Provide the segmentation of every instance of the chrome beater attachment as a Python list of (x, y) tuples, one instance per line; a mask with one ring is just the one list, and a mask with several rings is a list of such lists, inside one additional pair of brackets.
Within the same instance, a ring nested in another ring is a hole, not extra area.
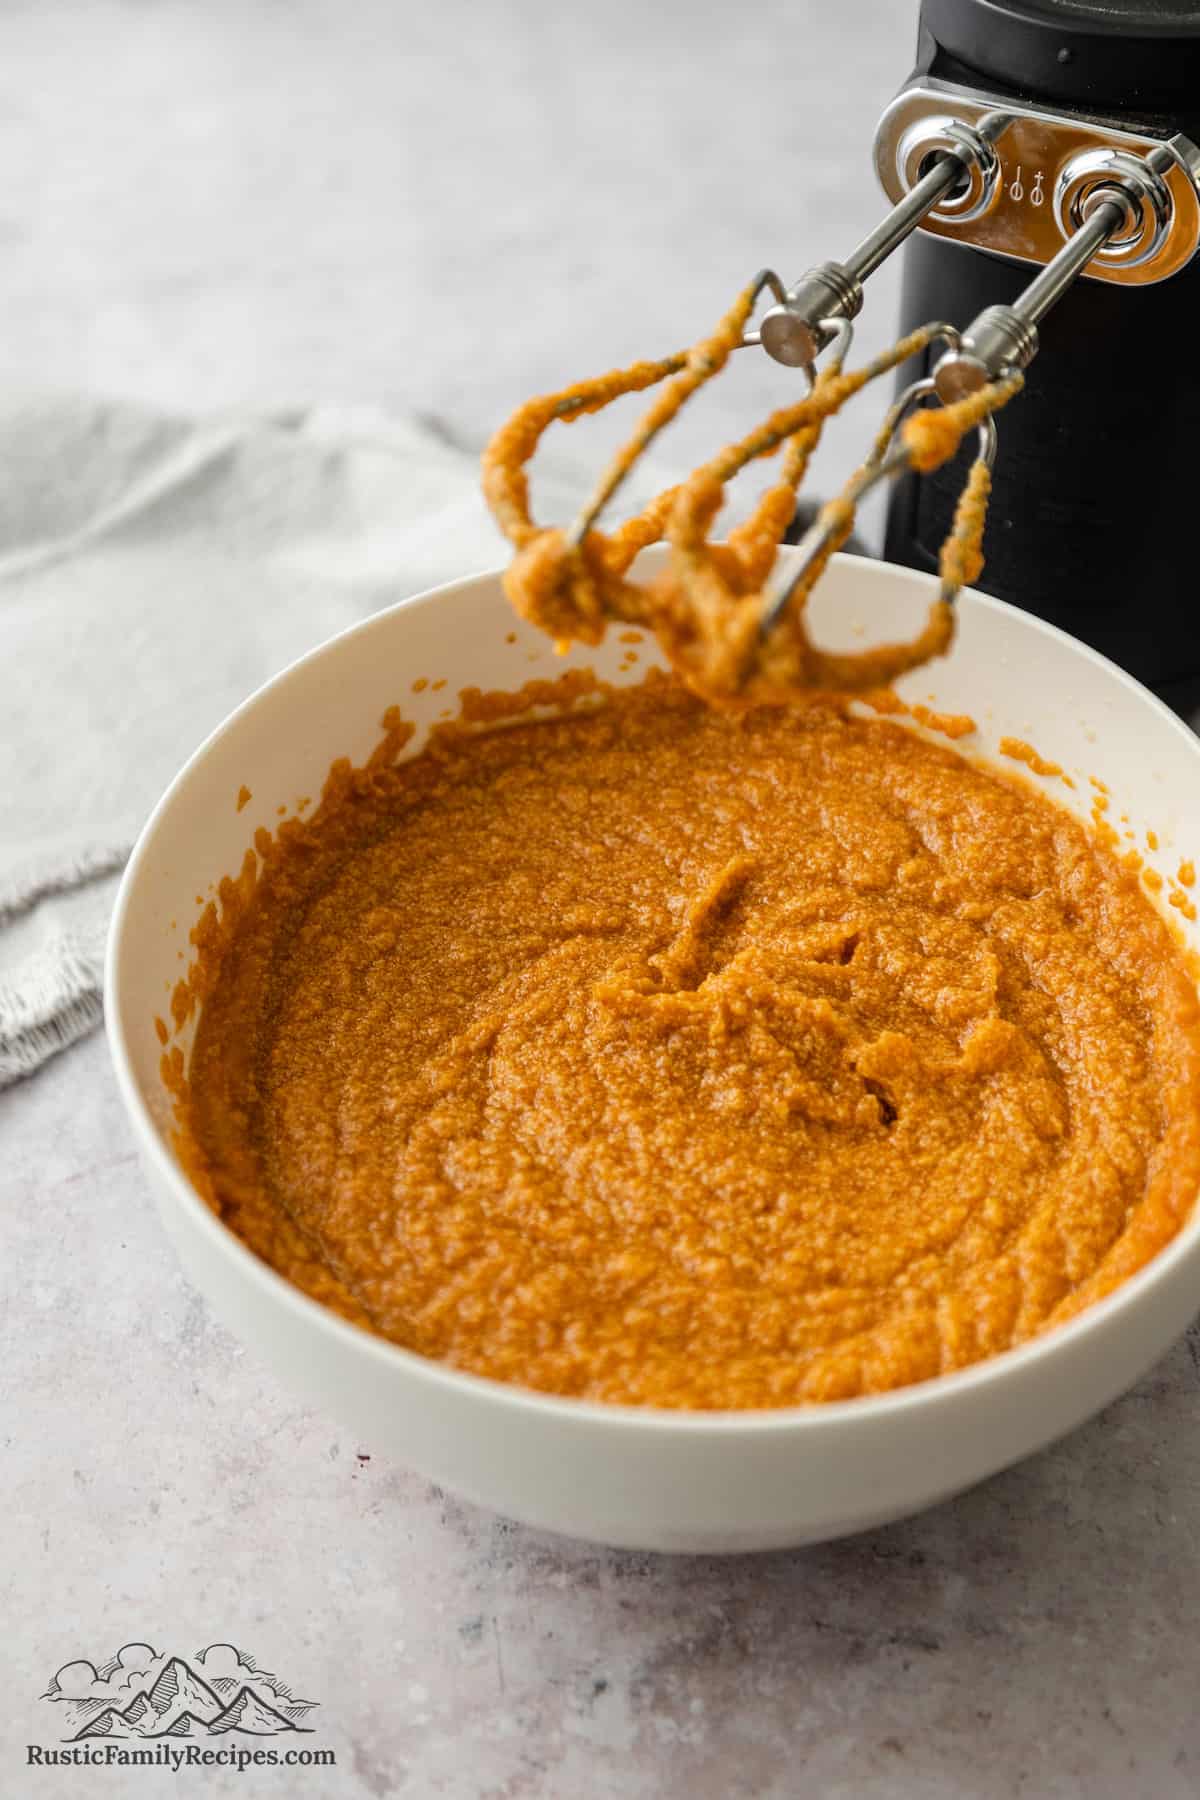
[[(1008, 124), (1008, 114), (994, 110), (974, 124), (957, 125), (925, 158), (920, 178), (844, 263), (830, 261), (813, 267), (789, 290), (774, 269), (759, 270), (750, 287), (754, 301), (767, 291), (774, 301), (757, 326), (747, 328), (738, 348), (761, 345), (775, 361), (803, 371), (812, 386), (817, 358), (832, 348), (834, 359), (844, 361), (853, 337), (852, 323), (863, 307), (865, 280), (900, 247), (934, 208), (951, 202), (961, 190), (990, 195), (998, 178), (999, 164), (994, 145)], [(563, 534), (566, 547), (576, 549), (625, 480), (632, 458), (621, 467), (613, 466)], [(636, 453), (641, 454), (657, 434), (657, 426), (640, 435)], [(686, 358), (678, 358), (678, 370), (683, 370)]]
[(825, 346), (830, 323), (837, 319), (852, 321), (861, 311), (864, 299), (863, 284), (933, 211), (959, 195), (977, 190), (989, 196), (998, 180), (999, 162), (994, 146), (1009, 124), (1010, 114), (995, 110), (974, 124), (954, 123), (947, 128), (942, 143), (924, 158), (918, 181), (844, 262), (827, 261), (808, 271), (762, 318), (757, 339), (774, 359), (788, 366), (808, 368)]
[[(1013, 304), (986, 307), (963, 333), (942, 324), (933, 334), (947, 346), (930, 375), (906, 388), (889, 413), (871, 454), (843, 491), (840, 504), (853, 508), (875, 486), (913, 466), (911, 452), (894, 438), (908, 410), (929, 400), (950, 406), (1025, 371), (1039, 350), (1038, 324), (1081, 274), (1107, 252), (1127, 261), (1161, 254), (1163, 235), (1173, 215), (1175, 196), (1167, 180), (1181, 171), (1200, 184), (1200, 152), (1185, 138), (1176, 136), (1139, 155), (1123, 149), (1092, 151), (1067, 162), (1055, 187), (1055, 209), (1064, 242)], [(778, 622), (794, 592), (804, 589), (835, 547), (844, 513), (826, 506), (800, 542), (796, 556), (776, 569), (764, 592), (759, 631), (766, 636)], [(979, 424), (979, 458), (992, 468), (998, 443), (995, 422), (990, 416)], [(939, 163), (918, 180), (909, 197), (914, 199), (941, 168)], [(937, 123), (941, 142), (962, 128), (941, 118)], [(952, 602), (959, 589), (943, 585), (942, 598)], [(1001, 115), (989, 114), (979, 123), (991, 125)]]
[(1175, 137), (1141, 157), (1117, 151), (1094, 163), (1095, 179), (1068, 208), (1066, 193), (1071, 178), (1060, 182), (1056, 200), (1065, 232), (1073, 227), (1073, 234), (1012, 305), (986, 307), (965, 331), (960, 345), (946, 354), (934, 370), (935, 388), (943, 403), (959, 399), (1009, 371), (1026, 369), (1038, 351), (1038, 323), (1094, 259), (1108, 248), (1135, 242), (1149, 221), (1169, 218), (1172, 199), (1164, 178), (1195, 148), (1183, 137)]
[[(769, 293), (772, 303), (756, 325), (746, 324), (736, 348), (759, 344), (776, 362), (803, 371), (812, 390), (821, 356), (841, 372), (863, 304), (865, 281), (919, 228), (1042, 266), (1015, 303), (986, 307), (964, 332), (945, 322), (926, 327), (927, 341), (945, 346), (931, 373), (904, 390), (889, 412), (866, 460), (836, 502), (825, 507), (785, 565), (778, 567), (764, 589), (759, 631), (770, 633), (797, 590), (803, 591), (845, 534), (846, 518), (872, 488), (914, 466), (913, 451), (898, 435), (910, 409), (927, 404), (968, 407), (964, 429), (978, 432), (979, 460), (990, 470), (996, 456), (997, 427), (985, 408), (1004, 403), (1038, 351), (1038, 324), (1082, 273), (1104, 280), (1137, 283), (1164, 279), (1200, 251), (1200, 150), (1185, 137), (1135, 138), (1097, 125), (981, 98), (933, 81), (900, 95), (884, 115), (876, 145), (877, 163), (893, 208), (844, 261), (813, 266), (789, 289), (772, 268), (760, 271), (751, 285), (750, 300)], [(565, 533), (565, 546), (577, 549), (671, 411), (646, 420), (625, 456), (614, 462)], [(1039, 167), (1029, 209), (1023, 209), (1019, 162), (1015, 181), (1007, 178), (1012, 155), (1028, 155), (1033, 144), (1038, 162), (1056, 163), (1052, 183)], [(714, 370), (693, 354), (666, 359), (662, 371), (704, 381)], [(959, 587), (944, 583), (942, 598), (952, 602)], [(1012, 384), (1006, 394), (983, 393), (1004, 382)], [(967, 403), (982, 393), (983, 404), (972, 410)]]

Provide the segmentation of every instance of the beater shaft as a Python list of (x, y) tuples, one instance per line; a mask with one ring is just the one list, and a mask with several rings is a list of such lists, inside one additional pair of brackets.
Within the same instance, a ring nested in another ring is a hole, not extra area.
[(1140, 158), (1126, 158), (1120, 169), (1090, 191), (1083, 206), (1079, 227), (1012, 304), (985, 308), (964, 332), (960, 347), (951, 349), (934, 368), (937, 397), (947, 404), (975, 392), (1008, 370), (1024, 370), (1036, 355), (1039, 341), (1037, 326), (1102, 249), (1122, 232), (1137, 228), (1143, 196), (1156, 194), (1164, 172), (1174, 163), (1174, 153), (1167, 143)]
[(977, 126), (954, 124), (949, 135), (954, 148), (934, 151), (931, 166), (844, 262), (829, 261), (815, 266), (762, 318), (758, 339), (773, 359), (792, 367), (809, 367), (828, 341), (828, 323), (839, 318), (853, 320), (863, 308), (863, 282), (902, 244), (974, 166), (986, 170), (996, 164), (994, 144), (1011, 120), (1008, 113), (996, 112), (980, 120)]
[(946, 153), (939, 156), (922, 178), (846, 259), (844, 268), (860, 282), (865, 281), (908, 237), (925, 216), (960, 180), (968, 164), (965, 153)]

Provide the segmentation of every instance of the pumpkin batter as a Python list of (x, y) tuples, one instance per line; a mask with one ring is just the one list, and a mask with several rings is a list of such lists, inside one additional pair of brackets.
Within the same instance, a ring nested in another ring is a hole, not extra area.
[(421, 756), (395, 765), (399, 724), (366, 770), (337, 765), (315, 816), (283, 825), (198, 929), (199, 958), (175, 1018), (204, 1000), (188, 1077), (177, 1049), (164, 1060), (179, 1097), (182, 1150), (213, 1205), (254, 1250), (307, 1292), (395, 1342), (458, 1367), (560, 1394), (669, 1407), (771, 1407), (890, 1390), (987, 1357), (1064, 1319), (1129, 1276), (1177, 1232), (1200, 1186), (1200, 1030), (1195, 989), (1170, 931), (1106, 844), (1020, 778), (993, 773), (887, 718), (861, 718), (831, 698), (731, 714), (705, 708), (672, 679), (653, 674), (641, 688), (588, 694), (565, 716), (485, 731), (443, 726)]

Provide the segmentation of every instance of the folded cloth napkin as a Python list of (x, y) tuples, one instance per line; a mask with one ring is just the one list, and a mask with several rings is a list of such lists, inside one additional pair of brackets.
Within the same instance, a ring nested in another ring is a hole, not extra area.
[[(302, 652), (395, 599), (502, 561), (504, 548), (479, 499), (476, 457), (433, 424), (360, 410), (308, 412), (268, 419), (223, 418), (197, 423), (88, 400), (45, 399), (0, 414), (0, 1088), (26, 1074), (100, 1022), (103, 944), (119, 871), (151, 806), (184, 759), (236, 703)], [(581, 475), (561, 466), (539, 485), (539, 503), (546, 517), (566, 517), (585, 488)], [(654, 483), (650, 470), (641, 472), (634, 499)]]

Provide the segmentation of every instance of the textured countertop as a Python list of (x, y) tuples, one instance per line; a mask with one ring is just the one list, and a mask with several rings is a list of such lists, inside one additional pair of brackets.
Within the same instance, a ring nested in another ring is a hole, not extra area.
[[(0, 1097), (0, 1261), (9, 1291), (0, 1321), (5, 1490), (0, 1532), (3, 1692), (0, 1794), (379, 1796), (982, 1796), (1190, 1797), (1200, 1793), (1195, 1621), (1200, 1605), (1200, 1335), (1179, 1346), (1129, 1395), (1063, 1444), (916, 1520), (827, 1548), (728, 1561), (615, 1554), (541, 1536), (453, 1501), (290, 1397), (214, 1321), (177, 1271), (139, 1171), (99, 1037)], [(689, 336), (762, 261), (788, 273), (847, 247), (878, 213), (866, 152), (876, 112), (906, 71), (913, 19), (885, 0), (830, 11), (805, 0), (765, 0), (719, 17), (700, 5), (402, 4), (63, 4), (10, 8), (0, 20), (0, 379), (7, 387), (79, 387), (180, 410), (368, 401), (435, 416), (447, 436), (474, 447), (517, 393)], [(59, 1709), (41, 1697), (56, 1669), (137, 1643), (164, 1659), (231, 1642), (258, 1661), (258, 1692), (314, 1700), (306, 1743), (335, 1751), (334, 1769), (29, 1769), (25, 1745), (57, 1743)], [(778, 379), (757, 360), (679, 434), (681, 461), (778, 397)], [(876, 279), (863, 342), (882, 343), (895, 298), (890, 270)], [(834, 433), (826, 483), (848, 468), (865, 426)]]

